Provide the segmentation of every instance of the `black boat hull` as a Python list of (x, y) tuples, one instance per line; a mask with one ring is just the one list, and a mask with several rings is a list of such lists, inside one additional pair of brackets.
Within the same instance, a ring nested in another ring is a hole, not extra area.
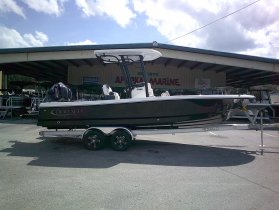
[(140, 127), (171, 126), (198, 124), (218, 123), (223, 121), (223, 117), (227, 109), (228, 104), (232, 103), (232, 99), (222, 99), (216, 98), (210, 99), (188, 98), (176, 100), (161, 98), (163, 99), (151, 100), (144, 100), (146, 99), (131, 101), (125, 99), (116, 101), (101, 101), (101, 103), (95, 102), (89, 103), (91, 102), (61, 102), (61, 106), (57, 105), (59, 102), (53, 105), (52, 102), (41, 105), (39, 110), (38, 125), (51, 129), (74, 128), (86, 128), (94, 126), (121, 126), (133, 129)]

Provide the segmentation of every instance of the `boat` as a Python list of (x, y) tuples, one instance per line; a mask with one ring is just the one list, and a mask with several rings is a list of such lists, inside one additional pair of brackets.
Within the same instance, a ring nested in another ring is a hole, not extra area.
[[(110, 50), (96, 50), (95, 55), (100, 61), (107, 64), (114, 63), (119, 64), (125, 79), (125, 87), (127, 98), (122, 98), (107, 85), (103, 85), (103, 96), (101, 100), (87, 101), (51, 101), (40, 103), (39, 110), (38, 125), (52, 129), (68, 129), (115, 126), (119, 127), (124, 127), (132, 130), (150, 128), (177, 128), (185, 126), (201, 126), (211, 124), (217, 124), (223, 122), (227, 118), (229, 110), (235, 105), (234, 100), (254, 99), (253, 95), (180, 95), (170, 96), (167, 92), (159, 96), (154, 96), (152, 87), (148, 82), (147, 75), (144, 68), (144, 62), (155, 60), (161, 56), (161, 53), (153, 49), (112, 49)], [(136, 65), (141, 69), (144, 83), (133, 84), (129, 70), (130, 65)]]
[(250, 94), (253, 94), (255, 97), (255, 102), (258, 103), (269, 104), (269, 105), (265, 110), (266, 113), (265, 113), (268, 117), (269, 119), (277, 121), (279, 120), (279, 94), (275, 92), (272, 92), (270, 89), (266, 88), (255, 88), (249, 90)]

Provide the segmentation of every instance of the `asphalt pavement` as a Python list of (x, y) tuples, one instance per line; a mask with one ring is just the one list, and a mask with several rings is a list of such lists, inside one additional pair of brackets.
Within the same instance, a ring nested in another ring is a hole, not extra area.
[(221, 131), (197, 133), (138, 136), (136, 141), (127, 151), (121, 152), (107, 148), (97, 151), (86, 150), (78, 139), (61, 138), (51, 139), (44, 139), (39, 136), (39, 131), (44, 129), (37, 127), (34, 120), (0, 120), (0, 209), (142, 209), (248, 209), (279, 210), (279, 130), (264, 130), (264, 155), (259, 153), (260, 135), (258, 131), (247, 130), (235, 131)]

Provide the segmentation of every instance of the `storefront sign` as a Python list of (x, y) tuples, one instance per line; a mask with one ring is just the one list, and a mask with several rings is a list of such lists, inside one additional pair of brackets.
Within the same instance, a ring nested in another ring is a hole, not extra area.
[[(180, 86), (180, 84), (179, 79), (163, 78), (155, 78), (151, 77), (150, 79), (149, 77), (149, 81), (153, 87), (153, 85), (162, 86)], [(117, 76), (115, 80), (115, 84), (123, 84), (125, 80), (123, 76)], [(134, 84), (135, 83), (142, 83), (144, 81), (142, 77), (138, 77), (136, 76), (131, 78)]]

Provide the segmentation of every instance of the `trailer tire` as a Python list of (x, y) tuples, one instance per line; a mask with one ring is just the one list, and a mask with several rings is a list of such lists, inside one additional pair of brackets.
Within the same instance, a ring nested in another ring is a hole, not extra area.
[(113, 131), (110, 137), (110, 142), (113, 149), (117, 151), (122, 151), (127, 150), (131, 143), (133, 138), (129, 132), (123, 129), (118, 129), (114, 131)]
[(101, 130), (97, 129), (87, 129), (83, 135), (82, 140), (85, 147), (86, 148), (90, 150), (97, 150), (102, 149), (105, 145), (106, 141), (106, 137), (104, 133)]

